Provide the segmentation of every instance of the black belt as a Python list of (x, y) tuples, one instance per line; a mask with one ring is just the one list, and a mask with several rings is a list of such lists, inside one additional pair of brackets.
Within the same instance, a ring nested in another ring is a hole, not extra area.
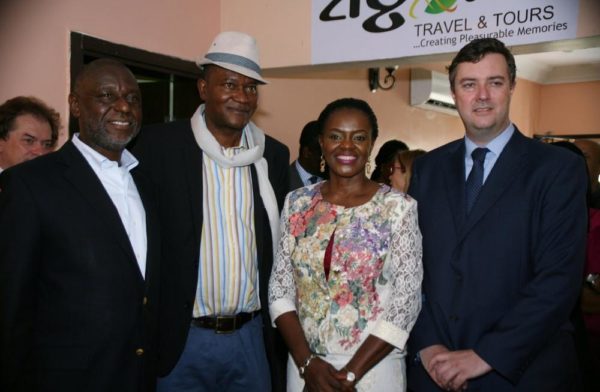
[(215, 333), (222, 334), (232, 333), (236, 330), (241, 328), (244, 324), (251, 320), (260, 314), (260, 310), (249, 313), (238, 313), (237, 315), (227, 316), (205, 316), (196, 318), (192, 318), (192, 325), (200, 328), (211, 329), (215, 331)]

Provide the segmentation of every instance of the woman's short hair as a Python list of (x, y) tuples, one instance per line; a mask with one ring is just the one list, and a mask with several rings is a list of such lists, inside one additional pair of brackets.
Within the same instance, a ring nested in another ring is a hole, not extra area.
[(341, 98), (330, 103), (325, 107), (319, 116), (318, 120), (319, 130), (319, 134), (322, 136), (324, 124), (334, 112), (344, 109), (354, 109), (363, 112), (368, 118), (371, 128), (371, 132), (372, 142), (374, 142), (378, 135), (378, 123), (374, 112), (367, 102), (363, 100), (354, 98)]

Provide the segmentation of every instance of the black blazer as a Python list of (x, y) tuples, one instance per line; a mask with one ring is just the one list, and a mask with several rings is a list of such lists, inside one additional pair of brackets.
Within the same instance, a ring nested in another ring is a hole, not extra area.
[(294, 161), (289, 167), (289, 189), (288, 187), (289, 192), (302, 187), (305, 186), (302, 180), (296, 167), (296, 161)]
[[(190, 119), (147, 127), (142, 130), (134, 149), (141, 162), (140, 168), (153, 178), (160, 189), (159, 194), (161, 230), (163, 234), (163, 253), (161, 318), (160, 375), (167, 375), (175, 365), (183, 350), (191, 323), (192, 311), (196, 293), (202, 221), (202, 152), (192, 134)], [(252, 164), (253, 189), (255, 212), (255, 224), (258, 258), (260, 296), (264, 325), (265, 345), (271, 369), (274, 390), (285, 390), (286, 359), (285, 344), (275, 329), (271, 327), (268, 309), (267, 289), (273, 261), (270, 229), (267, 214), (260, 197), (256, 173)], [(286, 146), (266, 135), (264, 156), (268, 164), (268, 174), (281, 210), (288, 187), (288, 173), (289, 151)]]
[(159, 256), (158, 226), (151, 183), (133, 169), (132, 174), (146, 210), (148, 249), (146, 279), (142, 277), (131, 246), (114, 204), (86, 160), (71, 142), (67, 142), (59, 151), (8, 169), (0, 175), (0, 308), (0, 391), (153, 391), (156, 377), (156, 356)]
[(409, 339), (410, 362), (409, 387), (416, 391), (439, 391), (419, 363), (413, 363), (414, 354), (423, 348), (435, 344), (442, 344), (452, 350), (472, 349), (493, 367), (493, 371), (469, 382), (469, 390), (494, 391), (549, 391), (568, 390), (577, 368), (569, 319), (580, 289), (585, 246), (587, 212), (585, 202), (586, 177), (583, 160), (567, 151), (526, 138), (517, 129), (493, 167), (470, 214), (465, 214), (465, 196), (464, 139), (459, 140), (441, 147), (416, 160), (409, 192), (417, 201), (424, 253), (423, 307)]

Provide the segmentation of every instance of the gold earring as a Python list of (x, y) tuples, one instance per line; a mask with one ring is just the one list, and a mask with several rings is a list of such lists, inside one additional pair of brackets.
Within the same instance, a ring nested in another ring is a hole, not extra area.
[(325, 172), (325, 169), (326, 163), (322, 155), (321, 154), (320, 167), (320, 172), (323, 173)]
[(371, 172), (371, 166), (370, 161), (367, 161), (366, 166), (366, 174), (368, 178)]

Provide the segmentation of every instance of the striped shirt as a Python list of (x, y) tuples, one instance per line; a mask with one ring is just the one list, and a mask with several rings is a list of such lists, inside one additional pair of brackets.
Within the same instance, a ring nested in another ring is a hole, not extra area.
[[(199, 276), (193, 316), (197, 317), (209, 315), (231, 315), (241, 312), (250, 312), (260, 309), (256, 244), (254, 232), (254, 213), (251, 166), (235, 167), (227, 169), (221, 167), (205, 153), (203, 159), (203, 223), (200, 246)], [(244, 130), (239, 147), (221, 148), (224, 155), (230, 157), (248, 148)]]

